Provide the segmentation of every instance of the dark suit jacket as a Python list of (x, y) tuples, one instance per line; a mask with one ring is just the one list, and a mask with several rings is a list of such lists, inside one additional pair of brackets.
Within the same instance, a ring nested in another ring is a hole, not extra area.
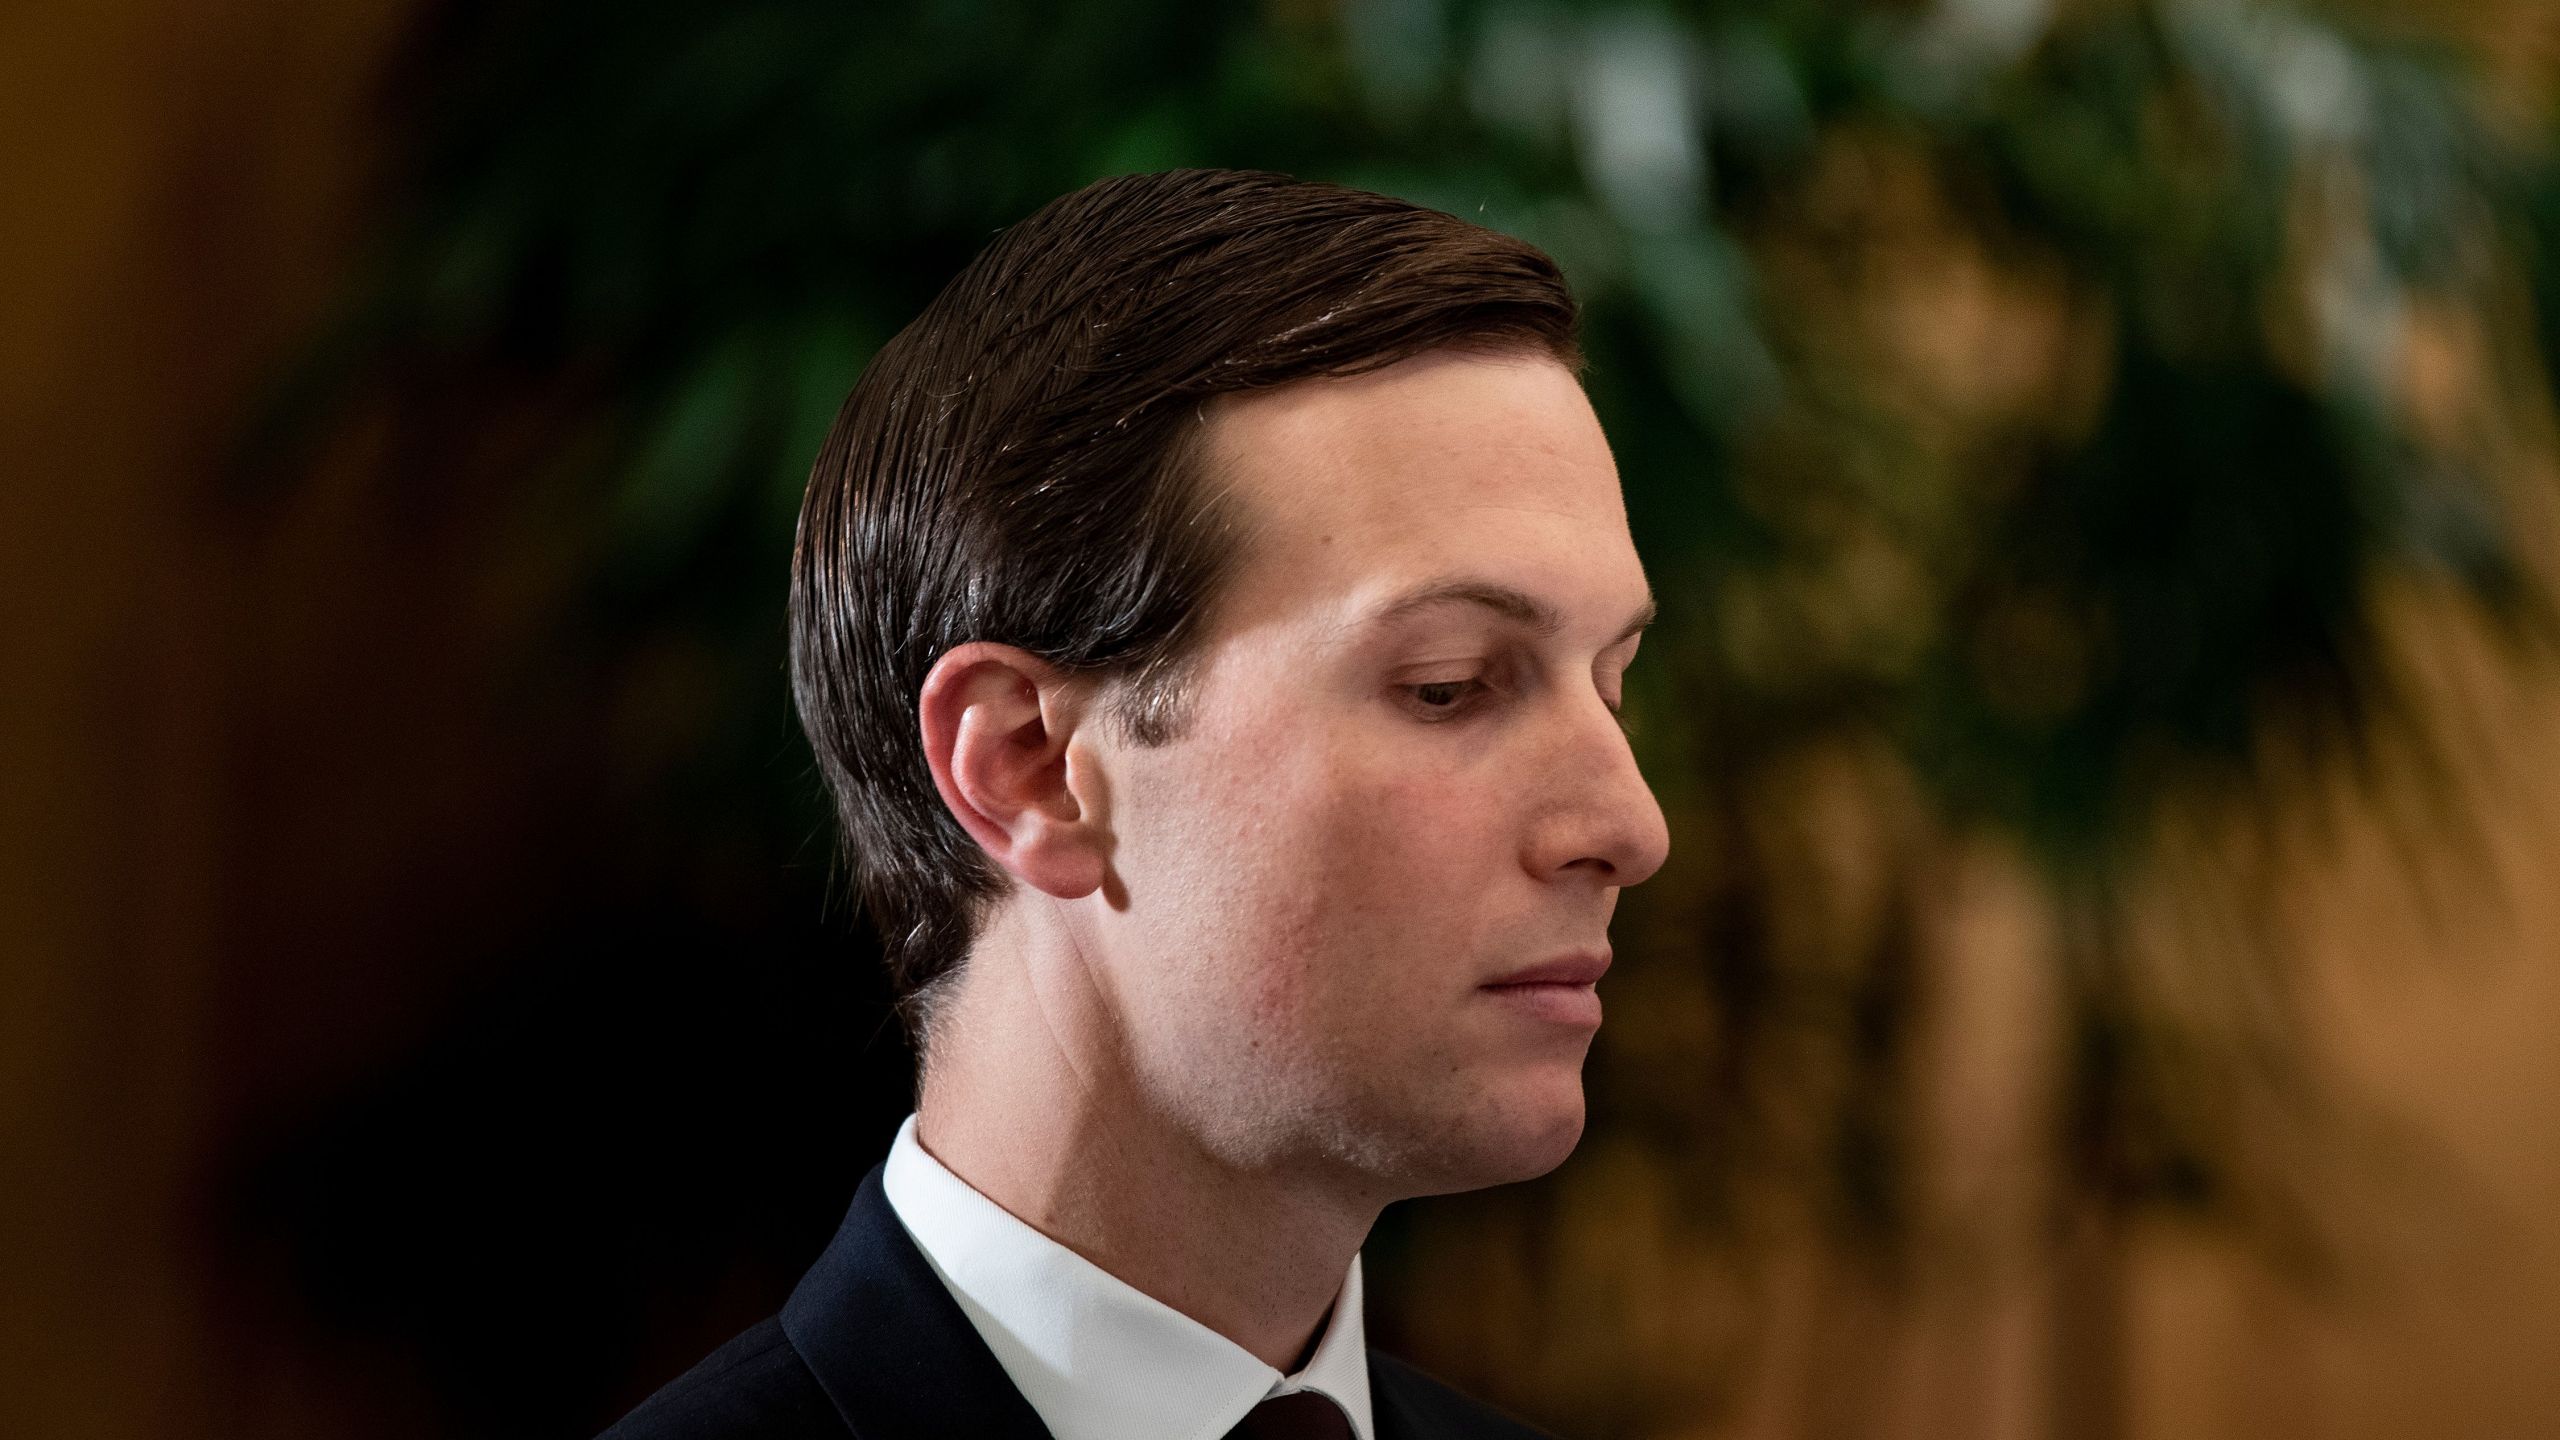
[[(754, 1326), (671, 1383), (606, 1432), (603, 1440), (941, 1440), (1048, 1440), (1048, 1432), (894, 1215), (876, 1165), (864, 1179), (839, 1232), (776, 1316)], [(1547, 1440), (1542, 1434), (1372, 1349), (1368, 1362), (1378, 1440)]]

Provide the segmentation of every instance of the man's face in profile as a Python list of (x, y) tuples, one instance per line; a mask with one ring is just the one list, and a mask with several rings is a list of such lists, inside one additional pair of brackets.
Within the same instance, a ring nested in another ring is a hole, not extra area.
[(1568, 1156), (1584, 1125), (1581, 1068), (1599, 1019), (1588, 991), (1486, 988), (1536, 966), (1597, 962), (1619, 889), (1646, 879), (1665, 858), (1666, 826), (1612, 713), (1650, 603), (1607, 444), (1577, 382), (1555, 361), (1442, 352), (1356, 378), (1312, 381), (1220, 400), (1210, 411), (1207, 474), (1228, 486), (1246, 521), (1241, 563), (1208, 616), (1187, 731), (1169, 746), (1138, 749), (1088, 731), (1077, 743), (1105, 751), (1116, 903), (1096, 907), (1083, 949), (1126, 1026), (1130, 1061), (1145, 1093), (1229, 1161), (1374, 1180), (1386, 1198), (1498, 1184), (1544, 1173)]

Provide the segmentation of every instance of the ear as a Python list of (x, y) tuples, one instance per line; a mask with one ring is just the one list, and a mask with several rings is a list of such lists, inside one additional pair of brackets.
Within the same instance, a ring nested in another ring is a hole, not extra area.
[(919, 718), (925, 756), (941, 798), (962, 826), (1002, 868), (1033, 888), (1061, 899), (1078, 898), (1103, 886), (1110, 841), (1087, 753), (1068, 753), (1084, 714), (1090, 690), (1027, 651), (1008, 645), (972, 641), (948, 651), (931, 668), (920, 691)]

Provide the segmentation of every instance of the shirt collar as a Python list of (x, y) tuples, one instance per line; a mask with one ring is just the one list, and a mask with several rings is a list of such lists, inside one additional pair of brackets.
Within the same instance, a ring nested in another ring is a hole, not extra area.
[(889, 1203), (923, 1255), (1056, 1440), (1219, 1440), (1262, 1399), (1301, 1390), (1319, 1391), (1343, 1407), (1358, 1440), (1375, 1440), (1367, 1368), (1361, 1265), (1356, 1253), (1316, 1349), (1303, 1369), (1287, 1377), (1232, 1341), (1138, 1290), (1004, 1210), (932, 1157), (915, 1138), (916, 1116), (903, 1122), (884, 1167), (883, 1184)]

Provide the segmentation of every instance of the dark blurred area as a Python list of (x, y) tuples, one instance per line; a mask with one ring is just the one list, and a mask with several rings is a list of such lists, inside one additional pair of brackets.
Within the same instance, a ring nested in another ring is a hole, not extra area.
[(1629, 680), (1638, 751), (1673, 823), (1673, 863), (1622, 906), (1582, 1150), (1544, 1181), (1394, 1209), (1369, 1249), (1377, 1340), (1572, 1437), (2560, 1437), (2560, 670), (2553, 665), (2560, 292), (2560, 14), (2537, 0), (2276, 5), (2247, 0), (910, 4), (109, 2), (0, 11), (0, 1428), (43, 1437), (589, 1434), (782, 1298), (911, 1104), (910, 1068), (786, 693), (781, 615), (793, 513), (818, 438), (865, 360), (1000, 226), (1099, 175), (1194, 164), (1268, 167), (1390, 191), (1526, 236), (1558, 257), (1587, 307), (1589, 378), (1665, 615)]

